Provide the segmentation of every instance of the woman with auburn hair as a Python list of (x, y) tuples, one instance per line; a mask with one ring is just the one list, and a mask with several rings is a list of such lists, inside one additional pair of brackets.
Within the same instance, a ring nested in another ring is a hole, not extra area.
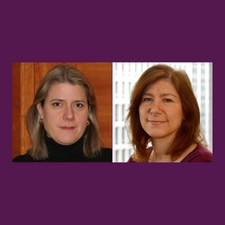
[(101, 148), (101, 140), (97, 118), (97, 106), (95, 93), (91, 85), (85, 76), (78, 70), (72, 67), (64, 65), (57, 65), (48, 72), (42, 80), (35, 94), (33, 103), (30, 107), (26, 116), (26, 123), (32, 144), (32, 148), (24, 155), (18, 156), (13, 159), (14, 162), (112, 162), (112, 153), (111, 149)]
[[(212, 153), (206, 147), (203, 133), (201, 132), (199, 107), (193, 91), (191, 83), (186, 73), (181, 70), (176, 70), (166, 65), (159, 65), (153, 66), (145, 71), (139, 79), (136, 84), (131, 95), (129, 110), (128, 115), (126, 120), (128, 125), (131, 141), (135, 151), (127, 162), (212, 162)], [(151, 142), (152, 147), (149, 146)]]

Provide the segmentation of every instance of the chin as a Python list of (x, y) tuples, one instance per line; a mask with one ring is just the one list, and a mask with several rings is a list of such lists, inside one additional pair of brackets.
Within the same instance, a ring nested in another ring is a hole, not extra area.
[(73, 144), (79, 140), (77, 139), (59, 139), (57, 142), (62, 145), (69, 145)]
[(152, 138), (161, 138), (165, 136), (161, 134), (152, 133), (148, 133), (148, 135)]
[(71, 145), (75, 143), (77, 141), (72, 141), (74, 142), (59, 142), (59, 144), (64, 145)]

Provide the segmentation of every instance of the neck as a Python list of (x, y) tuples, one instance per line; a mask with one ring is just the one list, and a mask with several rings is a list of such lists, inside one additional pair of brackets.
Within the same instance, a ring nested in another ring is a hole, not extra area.
[(172, 158), (170, 154), (167, 154), (168, 148), (171, 142), (171, 138), (170, 140), (164, 139), (166, 138), (162, 139), (153, 138), (152, 140), (152, 144), (153, 150), (150, 157), (150, 160), (154, 162), (172, 162)]
[(51, 138), (47, 136), (46, 132), (45, 135), (45, 142), (48, 150), (49, 156), (50, 159), (59, 160), (63, 160), (65, 161), (72, 160), (72, 158), (76, 158), (84, 156), (83, 155), (83, 148), (84, 136), (83, 136), (76, 142), (70, 145), (63, 145), (58, 143)]

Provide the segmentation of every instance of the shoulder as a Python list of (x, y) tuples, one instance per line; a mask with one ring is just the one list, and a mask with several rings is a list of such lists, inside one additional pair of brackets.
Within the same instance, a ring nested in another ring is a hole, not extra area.
[(17, 156), (18, 157), (13, 158), (13, 162), (33, 162), (34, 161), (31, 156), (27, 153), (26, 154)]
[(14, 157), (12, 161), (15, 162), (45, 162), (48, 160), (34, 160), (29, 153), (30, 150), (28, 150), (26, 154), (17, 156), (15, 158)]
[(112, 149), (108, 148), (101, 148), (101, 151), (100, 152), (94, 160), (96, 162), (112, 162)]
[[(144, 162), (148, 162), (145, 160), (143, 162), (143, 158), (141, 158), (137, 155), (136, 150), (130, 157), (127, 162), (128, 163)], [(151, 147), (150, 147), (145, 150), (149, 153), (147, 154), (150, 155), (152, 151), (153, 148)]]
[(134, 159), (133, 155), (131, 155), (127, 162), (128, 163), (135, 163), (137, 161), (134, 161), (133, 157)]
[(186, 157), (185, 158), (183, 161), (184, 162), (212, 162), (212, 157), (213, 157), (211, 152), (207, 149), (201, 145), (199, 143), (196, 148)]

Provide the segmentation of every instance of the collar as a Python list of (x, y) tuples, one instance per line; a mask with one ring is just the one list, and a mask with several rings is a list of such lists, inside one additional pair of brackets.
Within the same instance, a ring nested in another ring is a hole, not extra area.
[(52, 138), (48, 137), (46, 132), (45, 131), (44, 136), (45, 140), (49, 155), (49, 161), (55, 160), (60, 161), (69, 161), (75, 159), (77, 159), (84, 156), (83, 151), (84, 135), (76, 142), (70, 145), (62, 145), (53, 140)]

